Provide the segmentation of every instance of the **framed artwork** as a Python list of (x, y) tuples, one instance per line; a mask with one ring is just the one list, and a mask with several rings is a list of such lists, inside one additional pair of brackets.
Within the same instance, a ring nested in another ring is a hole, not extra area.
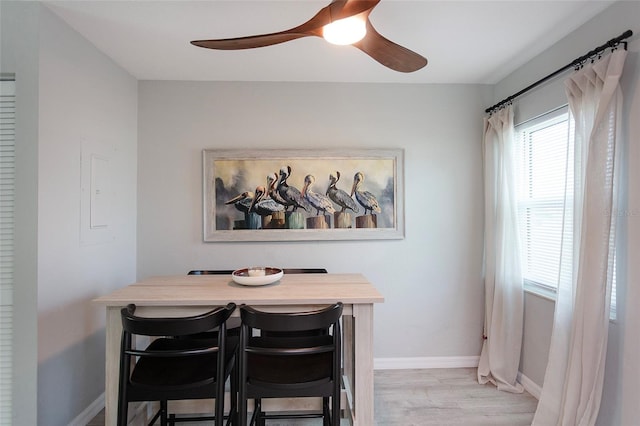
[(398, 149), (390, 150), (223, 150), (205, 149), (203, 153), (203, 237), (205, 242), (224, 241), (273, 241), (395, 239), (404, 238), (403, 151)]

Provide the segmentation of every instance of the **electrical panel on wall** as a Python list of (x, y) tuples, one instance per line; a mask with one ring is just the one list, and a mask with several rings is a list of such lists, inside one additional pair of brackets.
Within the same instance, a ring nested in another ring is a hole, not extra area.
[(83, 141), (81, 151), (81, 186), (80, 239), (81, 244), (98, 244), (113, 241), (114, 237), (110, 207), (113, 201), (112, 175), (111, 160), (113, 156), (113, 150), (98, 142)]

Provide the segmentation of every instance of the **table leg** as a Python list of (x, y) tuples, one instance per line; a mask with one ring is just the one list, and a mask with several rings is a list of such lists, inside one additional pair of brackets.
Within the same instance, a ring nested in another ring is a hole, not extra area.
[(353, 426), (353, 402), (354, 370), (354, 323), (351, 309), (348, 315), (345, 315), (343, 310), (342, 325), (342, 330), (343, 336), (342, 343), (342, 365), (343, 369), (342, 374), (342, 380), (346, 398), (343, 408), (345, 417), (349, 419), (349, 424)]
[(119, 373), (119, 353), (121, 341), (122, 325), (121, 320), (120, 307), (107, 307), (107, 313), (105, 359), (105, 426), (116, 426), (117, 422), (118, 391)]
[(374, 426), (374, 402), (373, 369), (373, 304), (353, 304), (353, 315), (355, 320), (354, 331), (355, 372), (354, 383), (354, 416), (355, 426)]

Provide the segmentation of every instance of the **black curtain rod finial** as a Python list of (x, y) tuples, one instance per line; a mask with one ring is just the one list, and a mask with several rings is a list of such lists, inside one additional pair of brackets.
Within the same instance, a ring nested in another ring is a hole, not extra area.
[(623, 44), (626, 51), (627, 43), (625, 40), (633, 35), (632, 30), (627, 30), (619, 36), (612, 39), (607, 42), (559, 69), (537, 81), (518, 92), (510, 96), (491, 107), (486, 109), (485, 112), (490, 114), (521, 95), (540, 85), (550, 79), (570, 68), (577, 70), (583, 67), (584, 63), (590, 59), (602, 54), (602, 52), (609, 48), (616, 49), (618, 45)]

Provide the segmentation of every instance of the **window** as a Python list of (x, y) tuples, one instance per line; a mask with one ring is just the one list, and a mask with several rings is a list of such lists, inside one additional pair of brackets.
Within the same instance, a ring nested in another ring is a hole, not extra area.
[[(560, 258), (562, 241), (565, 187), (568, 194), (573, 194), (573, 156), (574, 124), (566, 106), (538, 118), (516, 126), (516, 168), (518, 175), (517, 200), (522, 259), (522, 271), (526, 290), (550, 298), (555, 299), (560, 270)], [(615, 296), (616, 292), (615, 267), (611, 301), (611, 318), (615, 320), (616, 304)], [(566, 223), (564, 231), (572, 232), (572, 223)]]
[(523, 263), (522, 268), (525, 285), (547, 295), (553, 295), (557, 286), (562, 236), (565, 183), (571, 183), (573, 179), (567, 179), (567, 171), (572, 174), (572, 170), (566, 170), (573, 162), (567, 162), (571, 127), (567, 107), (516, 127), (518, 186), (518, 210)]

